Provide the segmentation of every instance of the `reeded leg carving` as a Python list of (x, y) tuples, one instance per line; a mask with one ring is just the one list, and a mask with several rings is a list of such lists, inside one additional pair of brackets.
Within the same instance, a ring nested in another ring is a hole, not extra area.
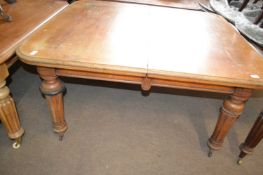
[(41, 92), (44, 94), (47, 100), (50, 111), (52, 115), (54, 132), (58, 133), (59, 135), (60, 140), (62, 140), (65, 133), (68, 127), (64, 117), (64, 116), (63, 93), (65, 89), (64, 85), (63, 84), (58, 78), (55, 73), (55, 69), (51, 68), (38, 67), (37, 70), (40, 76), (43, 80), (40, 87)]
[(263, 111), (262, 111), (257, 119), (254, 124), (246, 139), (244, 143), (240, 145), (240, 150), (241, 150), (238, 161), (238, 164), (240, 164), (242, 163), (242, 159), (248, 154), (250, 154), (254, 151), (253, 150), (257, 145), (263, 138)]
[(230, 98), (225, 100), (221, 109), (219, 117), (217, 122), (216, 127), (212, 135), (209, 139), (208, 142), (208, 146), (210, 150), (208, 156), (211, 157), (212, 155), (212, 151), (215, 150), (219, 150), (222, 146), (225, 137), (228, 132), (232, 126), (238, 118), (242, 113), (245, 105), (245, 103), (249, 98), (253, 92), (249, 89), (243, 89), (237, 88), (234, 93), (230, 96)]
[(9, 138), (17, 140), (13, 143), (13, 148), (18, 149), (20, 146), (21, 142), (21, 138), (24, 132), (24, 129), (20, 126), (20, 122), (18, 116), (16, 108), (14, 101), (10, 95), (10, 91), (6, 84), (5, 78), (8, 76), (8, 71), (6, 66), (1, 64), (0, 69), (1, 69), (0, 74), (0, 118), (7, 131)]

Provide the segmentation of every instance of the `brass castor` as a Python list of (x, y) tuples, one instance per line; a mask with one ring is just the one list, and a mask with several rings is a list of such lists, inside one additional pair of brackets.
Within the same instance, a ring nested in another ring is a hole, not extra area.
[(240, 157), (237, 161), (237, 164), (240, 165), (244, 162), (243, 161)]
[(213, 153), (212, 149), (209, 149), (208, 153), (208, 157), (212, 157)]
[(18, 138), (17, 138), (15, 142), (14, 142), (12, 146), (14, 150), (15, 149), (19, 149), (21, 145), (22, 138), (20, 137)]

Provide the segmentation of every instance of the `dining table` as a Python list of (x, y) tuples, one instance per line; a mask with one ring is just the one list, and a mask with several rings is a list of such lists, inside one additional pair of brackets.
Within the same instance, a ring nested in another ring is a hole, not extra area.
[[(46, 98), (52, 115), (54, 131), (58, 134), (61, 141), (68, 127), (64, 114), (63, 94), (65, 87), (59, 77), (67, 77), (133, 84), (141, 86), (142, 91), (150, 92), (153, 86), (159, 87), (209, 92), (215, 93), (228, 94), (220, 109), (218, 119), (213, 132), (208, 140), (209, 156), (212, 156), (212, 152), (221, 148), (225, 137), (245, 108), (245, 104), (252, 94), (253, 90), (263, 89), (263, 61), (261, 57), (255, 50), (241, 35), (234, 27), (221, 17), (215, 14), (164, 7), (125, 3), (115, 1), (84, 0), (74, 2), (36, 31), (15, 51), (23, 63), (35, 66), (42, 81), (40, 89)], [(96, 114), (86, 111), (89, 116), (96, 116)]]

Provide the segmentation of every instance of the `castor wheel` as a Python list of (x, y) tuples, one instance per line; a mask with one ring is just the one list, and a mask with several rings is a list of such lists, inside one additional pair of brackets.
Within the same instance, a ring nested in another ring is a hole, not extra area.
[(11, 22), (12, 21), (12, 17), (8, 15), (7, 15), (3, 17), (5, 22)]
[(237, 161), (237, 164), (240, 165), (243, 163), (242, 159), (240, 157)]
[(60, 135), (59, 136), (59, 141), (63, 141), (64, 135), (64, 134)]
[(12, 147), (15, 149), (19, 149), (21, 145), (21, 139), (22, 141), (21, 137), (17, 139), (16, 140), (13, 144)]
[(209, 149), (208, 153), (208, 157), (212, 157), (213, 153), (211, 149)]

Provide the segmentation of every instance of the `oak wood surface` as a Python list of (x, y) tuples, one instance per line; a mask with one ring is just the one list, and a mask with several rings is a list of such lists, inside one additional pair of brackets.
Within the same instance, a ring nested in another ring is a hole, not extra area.
[[(0, 20), (0, 64), (4, 62), (8, 59), (14, 54), (16, 49), (21, 42), (33, 32), (46, 22), (48, 20), (67, 6), (67, 4), (65, 1), (45, 0), (18, 0), (15, 4), (10, 4), (4, 3), (3, 6), (5, 12), (12, 16), (13, 22), (5, 22), (2, 20)], [(1, 5), (2, 3), (4, 1), (1, 1)]]
[(235, 29), (222, 18), (216, 15), (192, 11), (140, 5), (126, 4), (114, 2), (98, 1), (79, 1), (74, 3), (54, 18), (46, 25), (32, 35), (17, 51), (22, 61), (31, 64), (41, 66), (98, 72), (110, 73), (121, 72), (122, 75), (129, 75), (164, 80), (179, 80), (185, 82), (219, 85), (233, 87), (240, 87), (258, 89), (263, 89), (263, 61), (260, 56)]

